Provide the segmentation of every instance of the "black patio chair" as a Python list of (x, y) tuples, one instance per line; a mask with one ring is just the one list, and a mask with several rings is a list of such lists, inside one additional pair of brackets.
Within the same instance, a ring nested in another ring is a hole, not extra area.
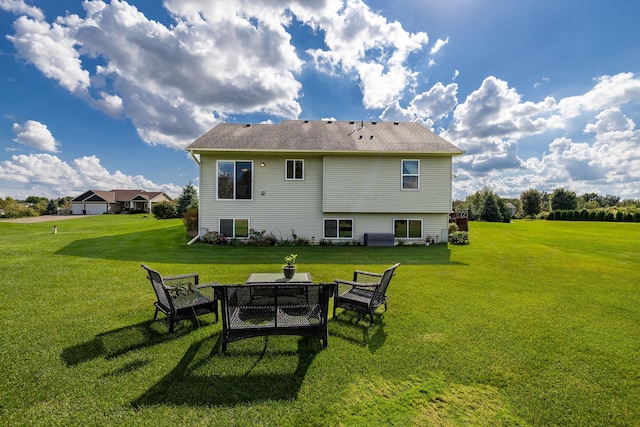
[(203, 314), (214, 313), (218, 322), (218, 300), (213, 287), (216, 283), (210, 283), (199, 286), (199, 275), (195, 273), (173, 276), (163, 276), (157, 271), (143, 264), (142, 266), (148, 273), (147, 277), (150, 281), (156, 294), (157, 300), (154, 304), (155, 308), (154, 320), (156, 320), (159, 312), (163, 313), (169, 321), (169, 333), (173, 332), (176, 321), (194, 318), (199, 325), (198, 316)]
[(335, 282), (338, 288), (334, 301), (334, 317), (338, 307), (353, 311), (365, 315), (369, 314), (371, 319), (371, 324), (374, 324), (374, 312), (379, 306), (384, 305), (386, 312), (388, 299), (386, 292), (391, 279), (395, 274), (395, 270), (401, 263), (397, 263), (381, 273), (375, 273), (358, 270), (354, 270), (353, 280), (350, 281), (346, 280), (336, 279)]

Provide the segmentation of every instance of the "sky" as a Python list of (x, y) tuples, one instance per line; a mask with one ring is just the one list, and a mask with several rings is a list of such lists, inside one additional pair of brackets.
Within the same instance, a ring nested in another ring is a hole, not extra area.
[(81, 195), (85, 190), (136, 189), (163, 191), (176, 198), (190, 181), (198, 187), (198, 166), (184, 148), (218, 123), (278, 123), (286, 119), (324, 120), (418, 121), (466, 152), (454, 160), (453, 198), (460, 199), (486, 187), (503, 197), (518, 197), (527, 189), (551, 192), (557, 188), (583, 193), (611, 194), (626, 199), (640, 199), (640, 2), (636, 0), (350, 0), (103, 0), (0, 0), (0, 197), (22, 199), (31, 195), (52, 198)]

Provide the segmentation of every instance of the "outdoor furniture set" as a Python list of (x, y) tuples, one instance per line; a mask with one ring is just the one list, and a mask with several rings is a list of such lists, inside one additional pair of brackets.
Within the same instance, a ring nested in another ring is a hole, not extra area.
[(199, 314), (214, 313), (218, 322), (218, 301), (220, 301), (222, 316), (221, 350), (226, 352), (227, 344), (245, 338), (272, 335), (297, 335), (319, 339), (327, 348), (329, 301), (334, 296), (333, 315), (338, 307), (356, 312), (361, 316), (369, 315), (373, 325), (375, 311), (378, 307), (387, 303), (386, 291), (396, 268), (401, 264), (396, 264), (381, 273), (374, 273), (356, 270), (351, 281), (337, 279), (332, 283), (312, 283), (309, 273), (296, 273), (292, 279), (285, 279), (282, 274), (252, 273), (246, 283), (229, 285), (216, 283), (199, 284), (199, 277), (197, 273), (174, 276), (165, 276), (143, 264), (156, 294), (154, 321), (159, 311), (165, 315), (169, 323), (169, 332), (173, 332), (175, 322), (191, 318), (197, 321)]

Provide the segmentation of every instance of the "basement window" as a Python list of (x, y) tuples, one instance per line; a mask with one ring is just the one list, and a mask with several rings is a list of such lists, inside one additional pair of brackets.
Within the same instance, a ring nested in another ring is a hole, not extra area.
[(394, 219), (393, 221), (394, 237), (402, 239), (422, 239), (422, 219)]
[(219, 232), (225, 236), (231, 238), (247, 238), (249, 235), (249, 218), (241, 218), (225, 219), (221, 218), (219, 221)]
[(327, 239), (353, 239), (353, 219), (331, 219), (324, 219), (323, 233), (323, 237)]

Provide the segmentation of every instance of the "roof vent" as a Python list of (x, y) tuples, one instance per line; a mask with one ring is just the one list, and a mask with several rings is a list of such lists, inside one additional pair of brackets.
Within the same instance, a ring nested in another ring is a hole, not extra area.
[(364, 137), (361, 135), (359, 135), (359, 139), (362, 139)]
[(309, 123), (309, 120), (304, 120), (304, 123)]
[(331, 124), (333, 121), (332, 120), (328, 120), (327, 123), (327, 124)]
[(375, 137), (372, 135), (371, 134), (370, 139), (373, 139)]
[(398, 121), (394, 121), (393, 124), (395, 125), (399, 125), (399, 122)]
[(371, 123), (372, 125), (376, 125), (378, 123), (376, 121), (372, 121)]
[(250, 127), (251, 125), (252, 124), (248, 123), (244, 126), (246, 127)]

